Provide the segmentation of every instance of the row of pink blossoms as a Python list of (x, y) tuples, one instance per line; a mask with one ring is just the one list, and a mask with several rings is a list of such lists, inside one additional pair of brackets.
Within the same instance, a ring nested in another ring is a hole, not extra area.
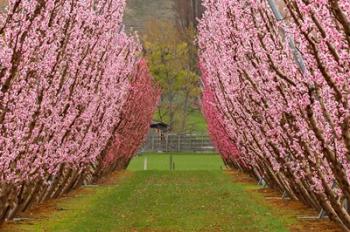
[(144, 139), (160, 94), (148, 72), (147, 64), (140, 58), (141, 47), (137, 39), (126, 34), (123, 29), (122, 20), (126, 0), (104, 0), (100, 1), (70, 0), (10, 0), (5, 12), (0, 15), (0, 221), (14, 217), (18, 211), (23, 211), (35, 203), (59, 196), (82, 184), (92, 183), (100, 177), (117, 169), (124, 169)]
[(345, 207), (350, 199), (350, 27), (350, 3), (346, 0), (307, 1), (303, 0), (217, 0), (204, 0), (206, 11), (199, 25), (199, 33), (200, 61), (204, 86), (203, 110), (208, 122), (211, 137), (228, 165), (245, 170), (258, 178), (263, 179), (272, 187), (319, 210), (323, 208), (331, 219), (337, 221), (346, 228), (350, 228), (350, 211)]

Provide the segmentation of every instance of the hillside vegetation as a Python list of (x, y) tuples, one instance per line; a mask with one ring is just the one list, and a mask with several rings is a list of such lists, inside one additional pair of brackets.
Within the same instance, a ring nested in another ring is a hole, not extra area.
[(150, 19), (153, 18), (164, 20), (172, 20), (174, 17), (173, 0), (127, 0), (127, 9), (125, 13), (124, 21), (128, 29), (133, 29), (142, 33), (144, 29), (144, 23)]
[(7, 1), (5, 0), (0, 0), (0, 10), (2, 10), (6, 4)]

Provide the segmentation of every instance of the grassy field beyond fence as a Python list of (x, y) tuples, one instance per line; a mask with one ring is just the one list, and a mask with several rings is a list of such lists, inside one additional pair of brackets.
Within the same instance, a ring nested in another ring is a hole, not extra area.
[(191, 153), (160, 153), (156, 154), (152, 153), (145, 153), (135, 157), (131, 162), (127, 170), (135, 171), (139, 171), (144, 169), (144, 163), (147, 158), (147, 170), (169, 170), (170, 165), (169, 163), (170, 155), (173, 155), (173, 160), (175, 164), (175, 170), (183, 171), (186, 170), (220, 170), (224, 168), (224, 165), (220, 156), (216, 154), (212, 153), (204, 153), (199, 154)]

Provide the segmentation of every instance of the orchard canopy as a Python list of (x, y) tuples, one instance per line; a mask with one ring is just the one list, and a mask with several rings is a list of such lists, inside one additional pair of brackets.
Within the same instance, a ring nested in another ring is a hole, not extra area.
[[(197, 26), (198, 66), (201, 72), (201, 95), (201, 108), (207, 122), (209, 134), (227, 167), (240, 169), (264, 181), (270, 186), (318, 210), (323, 209), (331, 219), (350, 229), (349, 201), (350, 197), (350, 2), (346, 0), (203, 0), (204, 13)], [(83, 184), (92, 183), (115, 170), (124, 169), (143, 142), (161, 95), (159, 86), (153, 81), (138, 38), (125, 32), (122, 22), (126, 0), (9, 0), (7, 8), (0, 18), (0, 220), (8, 219), (38, 202), (57, 197)], [(190, 49), (184, 45), (175, 48), (179, 62), (171, 62), (172, 67), (185, 67), (181, 54)], [(195, 70), (192, 66), (184, 73), (195, 80)], [(151, 71), (167, 71), (164, 66), (152, 67)], [(144, 46), (155, 48), (154, 41), (148, 41)], [(186, 89), (180, 81), (177, 88)], [(157, 53), (153, 53), (149, 60), (156, 58)], [(197, 91), (187, 91), (188, 96)], [(171, 99), (173, 92), (167, 90)]]
[(331, 219), (335, 220), (350, 228), (350, 218), (349, 211), (342, 207), (350, 198), (350, 28), (350, 2), (346, 0), (236, 0), (204, 0), (206, 11), (200, 23), (198, 36), (200, 68), (202, 72), (203, 90), (202, 106), (209, 125), (209, 133), (227, 164), (241, 169), (267, 181), (269, 185), (280, 190), (312, 207), (325, 210)]
[(126, 34), (122, 25), (122, 20), (125, 4), (123, 0), (88, 1), (72, 0), (66, 1), (44, 0), (10, 0), (8, 4), (6, 13), (2, 14), (0, 20), (0, 165), (0, 219), (12, 218), (16, 213), (29, 207), (35, 203), (59, 196), (81, 185), (90, 183), (114, 170), (125, 168), (130, 160), (141, 144), (147, 132), (160, 92), (148, 72), (147, 64), (141, 57), (141, 46), (137, 38)]

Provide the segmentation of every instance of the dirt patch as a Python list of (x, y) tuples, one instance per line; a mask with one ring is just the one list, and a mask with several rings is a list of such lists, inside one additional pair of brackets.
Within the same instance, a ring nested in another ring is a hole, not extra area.
[(122, 177), (129, 176), (133, 174), (126, 171), (117, 171), (107, 176), (102, 178), (95, 184), (90, 187), (81, 187), (72, 191), (65, 195), (57, 199), (51, 199), (43, 203), (34, 205), (33, 207), (25, 212), (20, 213), (16, 216), (16, 220), (14, 221), (5, 222), (4, 224), (0, 225), (0, 232), (22, 232), (17, 227), (18, 225), (23, 224), (31, 224), (32, 221), (40, 220), (44, 220), (50, 217), (53, 212), (62, 211), (66, 210), (66, 209), (59, 207), (59, 203), (71, 198), (75, 198), (82, 195), (93, 194), (94, 190), (93, 186), (104, 185), (114, 185), (118, 183)]
[[(306, 206), (299, 201), (287, 199), (283, 199), (280, 193), (272, 189), (266, 188), (262, 188), (257, 190), (250, 190), (253, 192), (257, 192), (263, 196), (265, 201), (268, 205), (273, 207), (278, 213), (282, 214), (287, 215), (295, 219), (297, 223), (290, 226), (290, 230), (293, 232), (306, 232), (304, 231), (313, 232), (340, 232), (344, 231), (341, 226), (334, 222), (326, 218), (322, 219), (317, 219), (318, 213), (313, 209)], [(257, 184), (256, 180), (248, 175), (238, 171), (228, 171), (228, 174), (232, 176), (236, 182), (244, 183), (249, 184)]]

